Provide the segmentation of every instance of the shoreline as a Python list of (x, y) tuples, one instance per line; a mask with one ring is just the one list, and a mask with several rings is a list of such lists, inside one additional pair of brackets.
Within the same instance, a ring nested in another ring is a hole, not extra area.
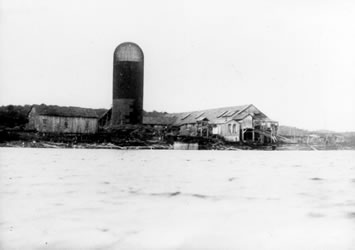
[[(174, 144), (168, 144), (160, 141), (148, 142), (147, 141), (147, 145), (118, 145), (110, 142), (106, 143), (68, 143), (62, 142), (40, 141), (9, 141), (5, 142), (1, 142), (0, 147), (15, 148), (52, 148), (65, 149), (63, 148), (72, 149), (104, 149), (127, 150), (182, 150), (174, 148)], [(279, 144), (273, 149), (271, 145), (269, 146), (265, 146), (253, 147), (246, 145), (224, 145), (217, 148), (200, 148), (197, 150), (205, 150), (236, 151), (246, 150), (263, 151), (330, 151), (351, 150), (355, 150), (355, 147), (348, 146), (342, 145), (334, 145), (328, 146), (324, 145), (296, 144)]]

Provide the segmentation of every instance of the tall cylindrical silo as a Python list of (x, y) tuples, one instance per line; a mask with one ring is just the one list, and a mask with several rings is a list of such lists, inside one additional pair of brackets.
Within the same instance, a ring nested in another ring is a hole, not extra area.
[(114, 51), (113, 82), (113, 100), (111, 125), (138, 124), (142, 124), (143, 114), (143, 91), (144, 57), (143, 51), (141, 49), (137, 44), (129, 42), (120, 44)]

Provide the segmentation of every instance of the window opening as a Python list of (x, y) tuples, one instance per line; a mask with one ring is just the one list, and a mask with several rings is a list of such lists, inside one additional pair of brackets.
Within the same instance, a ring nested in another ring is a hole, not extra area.
[(205, 112), (202, 112), (198, 114), (195, 118), (197, 119), (201, 117)]
[(89, 121), (86, 121), (85, 126), (85, 130), (88, 131), (89, 129)]
[(217, 117), (217, 118), (221, 117), (229, 111), (227, 110), (228, 111), (224, 111), (218, 116)]
[(231, 110), (229, 111), (223, 115), (225, 117), (229, 117), (233, 115), (237, 112), (239, 111), (237, 110)]
[(184, 116), (183, 116), (181, 120), (184, 120), (192, 114), (190, 113), (188, 114), (187, 114)]

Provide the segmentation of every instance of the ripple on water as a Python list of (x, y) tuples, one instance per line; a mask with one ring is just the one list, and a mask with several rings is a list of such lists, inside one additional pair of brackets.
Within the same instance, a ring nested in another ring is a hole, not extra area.
[(312, 177), (314, 178), (310, 178), (310, 180), (318, 181), (322, 181), (324, 179), (317, 177)]
[(309, 215), (307, 216), (314, 218), (320, 218), (325, 217), (325, 215), (321, 213), (317, 212), (311, 212), (307, 214)]
[(346, 217), (351, 219), (355, 219), (355, 212), (348, 212), (347, 214), (346, 212)]

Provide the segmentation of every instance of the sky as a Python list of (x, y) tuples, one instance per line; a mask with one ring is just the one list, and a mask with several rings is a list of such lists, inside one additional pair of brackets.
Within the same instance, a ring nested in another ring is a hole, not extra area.
[(220, 0), (216, 1), (200, 0), (50, 0), (0, 0), (0, 105), (46, 104), (95, 108), (111, 108), (112, 102), (113, 51), (120, 43), (129, 41), (137, 43), (144, 51), (144, 110), (153, 111), (179, 112), (248, 104), (253, 104), (272, 119), (282, 124), (307, 129), (325, 129), (339, 131), (355, 131), (355, 0), (249, 0)]

